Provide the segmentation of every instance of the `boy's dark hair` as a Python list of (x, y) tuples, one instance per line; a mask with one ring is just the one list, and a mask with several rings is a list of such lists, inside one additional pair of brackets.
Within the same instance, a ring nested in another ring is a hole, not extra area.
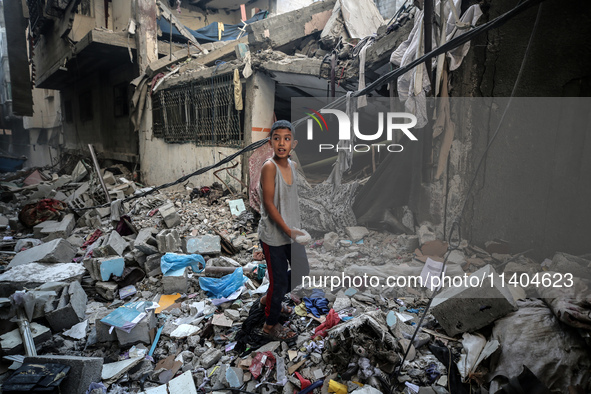
[(269, 138), (273, 137), (273, 132), (277, 129), (289, 129), (292, 133), (292, 135), (295, 135), (295, 131), (292, 124), (289, 121), (285, 120), (278, 120), (272, 125), (271, 130), (269, 134)]

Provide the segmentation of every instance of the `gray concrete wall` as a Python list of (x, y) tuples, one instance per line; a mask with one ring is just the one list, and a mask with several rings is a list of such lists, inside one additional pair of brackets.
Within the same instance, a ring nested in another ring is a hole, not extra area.
[[(555, 250), (581, 255), (590, 251), (588, 226), (591, 221), (591, 161), (588, 153), (591, 147), (591, 120), (577, 124), (555, 124), (553, 128), (541, 123), (539, 129), (528, 127), (518, 133), (508, 134), (502, 128), (477, 177), (473, 195), (469, 200), (462, 222), (463, 237), (478, 245), (494, 238), (501, 238), (510, 242), (514, 253), (534, 249), (532, 255), (540, 259), (551, 256)], [(588, 48), (590, 3), (579, 0), (566, 5), (555, 2), (544, 2), (540, 20), (521, 80), (515, 93), (515, 97), (562, 97), (591, 95), (591, 57)], [(475, 39), (470, 52), (461, 67), (450, 75), (452, 96), (507, 97), (511, 95), (536, 17), (538, 7), (533, 7), (501, 27)], [(442, 223), (447, 213), (447, 230), (459, 211), (478, 161), (494, 131), (503, 108), (495, 109), (488, 124), (476, 123), (470, 107), (458, 109), (453, 117), (459, 126), (472, 125), (456, 135), (450, 158), (449, 176), (441, 181), (423, 185), (431, 198), (428, 215), (421, 217)], [(590, 103), (561, 102), (555, 117), (587, 113)], [(493, 18), (513, 7), (515, 2), (503, 0), (490, 3), (489, 18)], [(543, 116), (548, 109), (540, 106), (539, 115), (523, 121), (531, 122), (552, 121), (552, 117)], [(513, 105), (505, 122), (520, 118), (519, 108)], [(450, 190), (445, 208), (445, 188)]]
[[(71, 85), (62, 91), (62, 112), (64, 116), (65, 149), (79, 150), (88, 152), (88, 143), (93, 144), (96, 150), (102, 157), (125, 161), (136, 161), (138, 153), (138, 134), (133, 132), (128, 115), (122, 116), (115, 116), (114, 109), (114, 96), (113, 87), (123, 83), (129, 83), (135, 76), (135, 64), (128, 63), (107, 71), (100, 71), (91, 75), (87, 78)], [(81, 119), (80, 106), (80, 95), (88, 91), (92, 96), (92, 119), (87, 120)], [(72, 114), (71, 122), (66, 120), (66, 102), (71, 102)]]

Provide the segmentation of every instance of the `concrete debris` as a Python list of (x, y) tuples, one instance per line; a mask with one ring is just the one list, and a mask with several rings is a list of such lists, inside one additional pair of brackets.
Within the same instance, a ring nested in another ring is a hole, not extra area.
[[(24, 353), (24, 346), (19, 329), (15, 329), (0, 336), (0, 344), (3, 354), (9, 355), (20, 354)], [(49, 328), (34, 322), (30, 324), (30, 327), (35, 345), (37, 346), (51, 339), (52, 335)]]
[(50, 363), (57, 363), (69, 366), (70, 370), (67, 377), (63, 382), (60, 387), (63, 392), (74, 393), (82, 393), (87, 391), (91, 383), (100, 381), (103, 365), (103, 359), (98, 357), (84, 357), (60, 355), (43, 355), (45, 356), (26, 357), (24, 363), (37, 363), (41, 364)]
[[(302, 226), (312, 237), (305, 247), (310, 265), (309, 283), (288, 293), (279, 325), (297, 335), (281, 342), (261, 332), (266, 315), (260, 301), (269, 284), (268, 267), (260, 249), (255, 211), (243, 204), (250, 196), (222, 184), (196, 185), (196, 176), (181, 186), (138, 196), (152, 189), (135, 183), (137, 172), (112, 163), (98, 172), (77, 158), (57, 174), (42, 169), (2, 182), (3, 202), (0, 208), (0, 311), (0, 345), (3, 355), (17, 355), (20, 361), (42, 364), (57, 363), (71, 367), (59, 390), (70, 393), (172, 393), (223, 392), (233, 389), (272, 394), (300, 392), (313, 386), (322, 392), (382, 393), (467, 392), (478, 386), (485, 392), (484, 376), (488, 370), (499, 389), (506, 372), (517, 376), (524, 364), (550, 389), (566, 391), (579, 384), (584, 392), (591, 392), (589, 373), (591, 364), (585, 350), (590, 325), (588, 299), (572, 292), (538, 291), (543, 275), (574, 274), (576, 289), (588, 291), (591, 274), (589, 255), (580, 257), (560, 252), (542, 264), (523, 255), (514, 255), (509, 241), (495, 239), (477, 247), (462, 239), (457, 245), (445, 243), (443, 226), (417, 220), (423, 216), (406, 207), (397, 215), (387, 209), (383, 222), (395, 233), (377, 229), (355, 217), (352, 205), (359, 183), (301, 187)], [(210, 53), (196, 53), (187, 47), (146, 66), (149, 78), (171, 70), (164, 84), (184, 83), (231, 70), (269, 75), (270, 85), (285, 89), (300, 80), (328, 78), (335, 73), (342, 92), (358, 87), (359, 49), (372, 39), (364, 53), (366, 76), (375, 76), (387, 67), (391, 53), (413, 29), (414, 5), (405, 7), (390, 26), (386, 26), (373, 1), (330, 0), (314, 2), (309, 6), (244, 25), (247, 36), (227, 43), (206, 44)], [(200, 279), (227, 276), (240, 267), (249, 281), (226, 298), (210, 299), (200, 285)], [(465, 338), (496, 339), (502, 346), (489, 358), (492, 349), (465, 370), (470, 383), (462, 382), (455, 361), (471, 357)], [(26, 205), (50, 198), (64, 204), (65, 209), (26, 226), (20, 215)], [(447, 257), (446, 282), (430, 305), (431, 292), (420, 280), (420, 274)], [(184, 267), (162, 272), (163, 255), (202, 255), (207, 265), (199, 272)], [(23, 337), (15, 322), (27, 318), (39, 356), (24, 358)], [(245, 126), (266, 130), (245, 117)], [(23, 300), (24, 307), (16, 308), (14, 298)], [(10, 374), (1, 369), (0, 382)], [(384, 86), (378, 94), (389, 96)], [(527, 297), (543, 300), (515, 301)], [(569, 374), (551, 375), (567, 369)]]
[(197, 254), (208, 255), (212, 254), (216, 255), (221, 253), (221, 238), (216, 235), (205, 235), (198, 237), (192, 237), (187, 239), (186, 244), (187, 253), (192, 254)]
[(470, 279), (479, 278), (479, 286), (477, 287), (468, 283), (457, 286), (452, 285), (439, 293), (432, 302), (432, 312), (447, 334), (454, 336), (461, 333), (474, 331), (484, 327), (518, 308), (508, 287), (490, 264), (470, 275)]
[(76, 254), (76, 250), (63, 238), (60, 238), (26, 250), (16, 254), (16, 255), (8, 265), (9, 268), (31, 263), (70, 263)]

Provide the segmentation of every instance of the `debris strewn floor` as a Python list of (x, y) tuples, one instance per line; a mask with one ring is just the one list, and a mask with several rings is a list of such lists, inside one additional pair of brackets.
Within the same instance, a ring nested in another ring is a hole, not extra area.
[[(455, 285), (441, 291), (420, 323), (432, 291), (410, 280), (383, 286), (387, 278), (409, 278), (437, 272), (449, 248), (435, 228), (424, 222), (412, 235), (350, 226), (342, 233), (314, 233), (306, 248), (311, 266), (311, 284), (293, 291), (286, 301), (295, 311), (282, 321), (299, 335), (290, 343), (270, 341), (259, 333), (265, 318), (258, 299), (266, 292), (265, 266), (259, 254), (256, 214), (244, 208), (245, 195), (232, 194), (217, 185), (153, 194), (122, 203), (122, 198), (149, 190), (132, 181), (130, 172), (104, 170), (102, 176), (115, 202), (99, 208), (85, 209), (105, 202), (92, 170), (81, 163), (68, 175), (36, 170), (35, 176), (24, 170), (2, 184), (1, 296), (0, 303), (3, 390), (16, 393), (45, 385), (49, 379), (67, 393), (200, 392), (240, 389), (250, 392), (296, 392), (419, 393), (507, 392), (518, 385), (559, 391), (588, 390), (591, 366), (588, 350), (590, 260), (560, 253), (540, 263), (521, 255), (511, 255), (506, 241), (490, 241), (483, 249), (464, 241), (447, 255), (446, 273), (451, 279), (484, 278), (478, 295), (470, 294), (473, 288)], [(545, 274), (554, 281), (561, 273), (566, 287), (539, 288), (534, 281)], [(575, 273), (572, 287), (566, 286), (567, 273)], [(413, 219), (403, 221), (414, 231)]]

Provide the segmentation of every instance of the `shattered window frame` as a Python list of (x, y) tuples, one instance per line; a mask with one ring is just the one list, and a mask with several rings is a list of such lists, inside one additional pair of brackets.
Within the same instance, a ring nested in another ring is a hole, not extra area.
[(192, 142), (199, 146), (218, 146), (239, 147), (243, 146), (244, 136), (240, 122), (240, 113), (235, 109), (234, 100), (233, 73), (228, 73), (214, 76), (202, 80), (174, 86), (157, 92), (153, 97), (153, 132), (155, 137), (162, 138), (168, 143), (181, 143)]

